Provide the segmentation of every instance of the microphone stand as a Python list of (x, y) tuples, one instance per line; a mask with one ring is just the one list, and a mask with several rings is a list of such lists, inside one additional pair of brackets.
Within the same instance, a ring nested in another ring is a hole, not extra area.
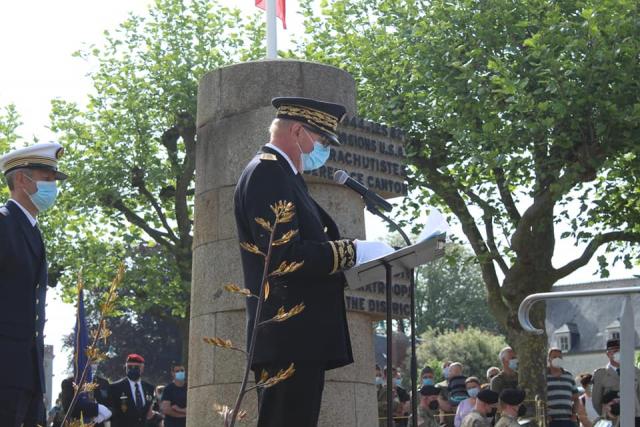
[[(387, 352), (387, 427), (392, 427), (392, 422), (393, 418), (391, 413), (392, 403), (392, 382), (391, 378), (392, 368), (392, 347), (391, 343), (392, 335), (392, 294), (391, 290), (393, 277), (390, 264), (385, 264), (386, 274), (386, 318)], [(417, 389), (416, 385), (417, 373), (416, 341), (415, 332), (415, 282), (414, 271), (412, 268), (409, 272), (410, 321), (411, 341), (411, 358), (410, 362), (412, 427), (417, 427)], [(409, 238), (399, 225), (380, 211), (378, 207), (370, 201), (365, 199), (365, 205), (367, 210), (371, 213), (381, 218), (395, 230), (399, 232), (408, 247), (412, 244)]]

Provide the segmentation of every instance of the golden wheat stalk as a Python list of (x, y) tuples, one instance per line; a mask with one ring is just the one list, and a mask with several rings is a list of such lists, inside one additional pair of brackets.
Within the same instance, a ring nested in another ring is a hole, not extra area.
[(256, 386), (264, 388), (268, 388), (273, 386), (293, 376), (295, 372), (295, 368), (294, 363), (291, 363), (287, 369), (282, 369), (274, 376), (267, 379), (263, 381), (261, 380)]
[(274, 277), (280, 276), (294, 272), (303, 266), (304, 261), (298, 262), (294, 262), (288, 263), (287, 261), (283, 261), (278, 267), (278, 268), (269, 274)]
[(257, 245), (251, 243), (245, 242), (241, 242), (243, 243), (240, 243), (241, 248), (251, 253), (265, 257), (266, 255), (261, 251), (260, 250)]
[(291, 221), (295, 215), (295, 211), (294, 204), (290, 202), (283, 201), (279, 201), (275, 204), (270, 206), (275, 215), (275, 223), (286, 223)]
[(270, 222), (263, 219), (264, 218), (257, 217), (255, 218), (254, 219), (256, 223), (257, 223), (266, 230), (270, 232), (272, 232), (273, 231), (273, 227), (271, 226)]
[(241, 349), (234, 346), (231, 340), (217, 337), (203, 337), (203, 341), (208, 344), (213, 345), (217, 347), (229, 349), (241, 352), (246, 354), (246, 351)]
[(235, 293), (243, 295), (247, 297), (253, 297), (258, 298), (257, 296), (252, 294), (250, 290), (246, 288), (240, 288), (238, 285), (234, 284), (229, 284), (222, 287), (227, 291), (231, 293)]
[(304, 303), (300, 303), (291, 308), (289, 311), (285, 311), (284, 307), (280, 307), (276, 315), (270, 319), (261, 322), (257, 325), (260, 327), (264, 326), (270, 323), (277, 322), (281, 322), (291, 318), (297, 315), (302, 312), (305, 308)]
[(290, 242), (292, 238), (296, 236), (298, 234), (298, 230), (291, 230), (283, 234), (281, 238), (276, 240), (272, 243), (272, 246), (280, 246)]
[[(233, 414), (232, 408), (226, 405), (222, 405), (214, 402), (214, 411), (223, 417), (225, 427), (229, 425)], [(247, 411), (242, 410), (237, 413), (235, 420), (243, 420), (247, 415)]]
[[(264, 264), (260, 290), (255, 315), (252, 332), (249, 343), (243, 380), (233, 409), (229, 414), (229, 410), (223, 412), (225, 419), (224, 427), (234, 427), (237, 416), (241, 413), (240, 408), (243, 398), (246, 393), (249, 374), (253, 360), (262, 310), (262, 306), (269, 296), (270, 288), (268, 280), (269, 276), (280, 276), (293, 272), (302, 267), (303, 262), (283, 262), (273, 273), (269, 273), (272, 253), (275, 246), (282, 245), (290, 241), (298, 232), (297, 230), (284, 233), (280, 239), (275, 240), (276, 225), (292, 221), (295, 215), (295, 207), (293, 203), (284, 201), (279, 201), (270, 207), (275, 216), (274, 225), (260, 218), (255, 218), (256, 222), (264, 228), (270, 231), (269, 241), (266, 255), (255, 245), (248, 243), (241, 244), (242, 248), (253, 253), (263, 255), (264, 259)], [(261, 386), (269, 387), (292, 376), (295, 371), (293, 364), (287, 369), (280, 371), (273, 379), (263, 373), (262, 377)], [(304, 309), (304, 305), (298, 305), (288, 312), (284, 312), (284, 308), (276, 316), (277, 320), (271, 319), (268, 321), (282, 321), (299, 313)]]
[[(86, 352), (88, 359), (82, 372), (79, 384), (74, 385), (74, 394), (68, 409), (63, 418), (61, 425), (75, 427), (85, 426), (89, 427), (94, 425), (93, 423), (85, 424), (82, 417), (78, 420), (70, 421), (68, 419), (73, 411), (79, 395), (85, 388), (87, 373), (92, 362), (98, 361), (106, 359), (106, 355), (98, 350), (97, 343), (99, 339), (105, 339), (106, 344), (106, 338), (102, 331), (106, 326), (105, 318), (112, 314), (115, 309), (115, 303), (117, 296), (117, 289), (122, 283), (124, 279), (125, 268), (123, 263), (120, 263), (115, 277), (112, 281), (107, 292), (106, 299), (100, 306), (100, 318), (98, 322), (98, 328), (93, 334), (93, 340), (90, 346), (87, 347)], [(77, 287), (79, 292), (83, 289), (84, 285), (81, 272), (79, 273)]]

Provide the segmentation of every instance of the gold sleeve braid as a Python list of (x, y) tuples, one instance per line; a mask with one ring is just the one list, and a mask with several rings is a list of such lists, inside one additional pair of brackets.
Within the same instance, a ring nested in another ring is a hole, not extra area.
[(333, 255), (333, 267), (330, 274), (351, 268), (355, 263), (356, 259), (355, 246), (352, 240), (344, 239), (345, 240), (329, 241), (329, 242)]

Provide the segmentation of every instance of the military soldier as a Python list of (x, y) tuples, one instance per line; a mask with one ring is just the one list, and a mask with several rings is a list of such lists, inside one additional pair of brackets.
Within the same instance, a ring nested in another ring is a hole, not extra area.
[[(417, 412), (418, 414), (418, 427), (438, 427), (439, 423), (437, 418), (439, 406), (438, 398), (441, 392), (439, 388), (433, 385), (423, 385), (420, 389), (420, 400)], [(408, 425), (413, 425), (411, 418), (410, 417)]]
[(474, 409), (468, 414), (464, 418), (460, 427), (491, 427), (491, 422), (496, 412), (496, 405), (498, 401), (498, 394), (488, 389), (484, 389), (479, 392), (476, 398), (476, 403)]
[[(603, 416), (603, 397), (608, 391), (620, 391), (620, 341), (616, 339), (606, 341), (606, 354), (609, 360), (607, 366), (595, 370), (593, 375), (592, 402), (594, 408), (599, 415)], [(634, 367), (636, 376), (635, 387), (635, 405), (636, 425), (640, 425), (640, 369)]]
[(152, 414), (151, 406), (153, 402), (154, 386), (142, 380), (141, 377), (144, 371), (144, 358), (137, 354), (128, 354), (125, 365), (126, 377), (122, 378), (109, 386), (109, 398), (112, 414), (111, 423), (111, 427), (144, 427), (147, 419), (151, 418)]
[(519, 427), (518, 418), (519, 408), (525, 397), (525, 391), (518, 389), (505, 389), (500, 393), (499, 398), (501, 417), (494, 427)]
[(53, 205), (57, 195), (56, 181), (67, 179), (66, 175), (58, 170), (58, 160), (63, 152), (62, 146), (56, 143), (40, 143), (13, 151), (0, 158), (0, 168), (4, 174), (9, 188), (11, 197), (5, 206), (0, 207), (0, 363), (4, 368), (0, 378), (0, 425), (6, 427), (45, 425), (45, 411), (43, 401), (45, 386), (43, 359), (44, 350), (43, 333), (45, 318), (46, 288), (56, 284), (48, 282), (45, 248), (37, 223), (37, 215)]
[[(372, 247), (373, 242), (358, 242), (357, 251), (355, 241), (341, 238), (336, 224), (326, 211), (318, 205), (309, 193), (301, 172), (317, 169), (325, 163), (330, 154), (330, 145), (340, 145), (336, 132), (338, 123), (345, 114), (345, 106), (311, 99), (287, 97), (272, 99), (272, 105), (278, 110), (270, 128), (271, 139), (248, 164), (240, 177), (234, 196), (236, 225), (240, 242), (255, 243), (265, 254), (268, 250), (269, 232), (254, 220), (259, 217), (273, 224), (273, 213), (269, 207), (279, 201), (292, 202), (296, 211), (293, 220), (278, 227), (277, 236), (289, 231), (298, 231), (289, 243), (274, 249), (270, 272), (282, 262), (304, 262), (301, 268), (291, 274), (270, 278), (270, 295), (263, 308), (259, 321), (270, 319), (276, 315), (279, 307), (290, 308), (304, 302), (305, 310), (284, 322), (264, 327), (257, 334), (252, 368), (258, 378), (263, 369), (271, 376), (293, 362), (296, 370), (294, 376), (272, 387), (260, 390), (258, 427), (312, 427), (317, 425), (324, 382), (325, 371), (350, 364), (353, 360), (344, 301), (345, 278), (342, 272), (363, 259), (367, 246)], [(245, 286), (255, 294), (259, 294), (264, 266), (262, 257), (243, 250), (241, 254)], [(256, 299), (247, 298), (247, 343), (249, 347), (256, 315)]]

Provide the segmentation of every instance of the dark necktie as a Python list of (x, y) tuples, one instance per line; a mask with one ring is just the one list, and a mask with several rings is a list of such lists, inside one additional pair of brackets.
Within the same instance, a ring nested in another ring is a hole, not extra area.
[(620, 367), (616, 368), (616, 371), (619, 376), (620, 374), (620, 368), (618, 368)]
[(142, 410), (144, 406), (142, 398), (142, 396), (139, 383), (135, 383), (135, 395), (136, 407), (140, 410)]

